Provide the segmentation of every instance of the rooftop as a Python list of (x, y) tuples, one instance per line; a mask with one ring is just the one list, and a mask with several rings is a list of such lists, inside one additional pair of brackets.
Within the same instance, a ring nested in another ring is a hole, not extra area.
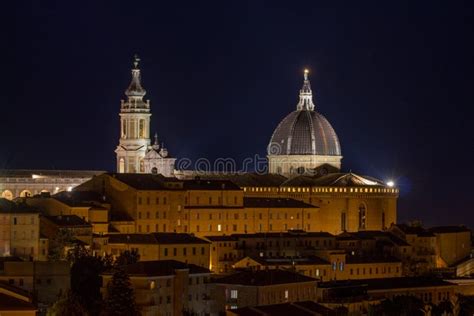
[(236, 241), (239, 239), (235, 236), (231, 235), (223, 235), (219, 236), (206, 236), (204, 237), (212, 242), (225, 241)]
[(215, 283), (222, 284), (233, 284), (255, 286), (267, 286), (272, 285), (292, 283), (311, 282), (316, 282), (316, 279), (292, 272), (278, 269), (274, 269), (270, 270), (262, 270), (252, 271), (248, 270), (237, 272), (231, 275), (220, 278), (215, 279)]
[(394, 225), (406, 234), (415, 235), (419, 237), (435, 237), (435, 235), (431, 232), (427, 230), (420, 226), (413, 226), (405, 224), (396, 224)]
[(19, 203), (2, 198), (0, 198), (0, 213), (40, 213), (39, 210), (24, 203)]
[(388, 283), (386, 278), (353, 280), (336, 281), (322, 282), (318, 284), (318, 288), (352, 287), (353, 286), (366, 286), (368, 290), (386, 290), (390, 289), (411, 288), (433, 287), (446, 286), (453, 286), (453, 284), (438, 278), (424, 277), (398, 277), (396, 278), (390, 278)]
[(5, 311), (36, 311), (37, 309), (33, 304), (24, 300), (19, 299), (15, 297), (0, 293), (0, 312)]
[(228, 180), (220, 180), (202, 179), (198, 178), (191, 180), (182, 180), (172, 177), (166, 177), (160, 174), (142, 174), (110, 173), (108, 175), (138, 190), (240, 190), (240, 187)]
[(80, 207), (82, 206), (87, 207), (102, 208), (99, 204), (107, 202), (105, 196), (102, 195), (96, 192), (90, 191), (72, 191), (70, 192), (64, 191), (53, 195), (53, 199), (54, 198), (60, 201), (69, 206), (74, 207)]
[(294, 315), (303, 316), (307, 315), (318, 316), (327, 316), (338, 315), (333, 310), (317, 303), (312, 301), (305, 301), (301, 302), (287, 303), (268, 305), (265, 305), (239, 308), (231, 311), (232, 315), (247, 316), (263, 316), (261, 315), (280, 316)]
[(280, 265), (329, 265), (329, 262), (319, 257), (315, 256), (309, 256), (307, 257), (248, 257), (251, 259), (265, 266)]
[(52, 222), (56, 225), (62, 227), (92, 227), (92, 225), (76, 215), (58, 215), (56, 216), (45, 216), (43, 217)]
[(401, 263), (401, 260), (395, 257), (391, 256), (357, 256), (347, 255), (346, 258), (346, 263), (348, 264), (369, 263)]
[(260, 233), (242, 234), (234, 234), (230, 235), (239, 238), (288, 238), (303, 237), (308, 238), (306, 237), (321, 238), (330, 238), (335, 236), (327, 232), (308, 232), (301, 230), (290, 230), (286, 232), (270, 232), (268, 233), (264, 232)]
[(133, 234), (114, 234), (108, 235), (108, 243), (143, 244), (208, 244), (209, 242), (203, 239), (197, 237), (193, 235), (185, 233), (153, 233), (145, 234), (135, 233)]
[(302, 201), (289, 198), (272, 198), (250, 197), (244, 197), (244, 207), (261, 208), (318, 208), (320, 207), (306, 203)]
[(303, 175), (291, 178), (281, 184), (282, 187), (286, 186), (293, 187), (291, 186), (330, 187), (366, 187), (364, 186), (373, 187), (385, 187), (386, 185), (380, 180), (367, 176), (362, 176), (352, 173), (330, 173), (323, 176), (305, 176)]
[[(0, 282), (0, 288), (2, 288), (2, 292), (0, 292), (0, 315), (2, 311), (24, 311), (29, 310), (33, 311), (37, 309), (33, 304), (26, 300), (30, 300), (30, 294), (26, 291), (22, 289), (8, 284), (4, 282)], [(13, 296), (20, 296), (26, 299), (21, 299)], [(13, 295), (7, 295), (8, 291)]]
[[(173, 260), (158, 260), (154, 261), (140, 261), (136, 263), (120, 267), (130, 276), (167, 276), (175, 274), (175, 270), (180, 269), (188, 269), (190, 274), (209, 274), (212, 272), (205, 268), (192, 264), (187, 264), (179, 261)], [(103, 274), (109, 275), (114, 273), (113, 271), (108, 271)]]
[(427, 230), (435, 234), (444, 233), (452, 233), (467, 232), (471, 232), (471, 230), (464, 226), (440, 226), (436, 227), (432, 227)]

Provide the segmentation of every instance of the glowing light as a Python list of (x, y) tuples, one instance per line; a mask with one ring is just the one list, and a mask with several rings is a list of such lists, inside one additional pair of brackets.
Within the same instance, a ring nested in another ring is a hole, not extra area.
[(387, 182), (386, 185), (390, 187), (394, 187), (395, 185), (395, 183), (391, 180)]
[(308, 69), (304, 69), (304, 73), (307, 74), (309, 73), (309, 70)]
[(56, 192), (60, 190), (59, 189), (61, 188), (57, 187), (55, 189)]
[(69, 186), (67, 189), (68, 192), (71, 192), (72, 190), (72, 186)]

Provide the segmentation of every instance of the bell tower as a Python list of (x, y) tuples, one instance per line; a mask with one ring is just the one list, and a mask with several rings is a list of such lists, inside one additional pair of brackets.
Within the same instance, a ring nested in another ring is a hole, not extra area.
[(145, 173), (145, 163), (144, 159), (148, 148), (150, 144), (150, 119), (151, 115), (150, 108), (150, 102), (143, 99), (146, 93), (141, 84), (141, 75), (139, 67), (140, 60), (136, 54), (133, 63), (133, 67), (131, 72), (132, 76), (131, 82), (125, 93), (127, 100), (122, 100), (120, 114), (120, 135), (119, 144), (115, 151), (117, 159), (117, 173)]

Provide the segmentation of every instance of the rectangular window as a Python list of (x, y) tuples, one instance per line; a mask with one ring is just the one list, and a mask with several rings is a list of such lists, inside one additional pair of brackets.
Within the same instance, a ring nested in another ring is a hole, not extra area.
[(204, 255), (205, 253), (205, 248), (203, 247), (201, 247), (201, 255)]
[(167, 204), (167, 198), (165, 197), (163, 197), (163, 204)]
[(195, 255), (196, 255), (196, 249), (194, 246), (192, 249), (192, 254)]
[(138, 204), (141, 205), (142, 203), (142, 198), (140, 197), (138, 197)]
[(183, 255), (186, 256), (187, 254), (187, 248), (183, 248)]
[(173, 256), (177, 256), (177, 248), (173, 248)]
[(236, 232), (237, 230), (237, 225), (235, 224), (233, 224), (233, 231)]
[(231, 293), (231, 299), (237, 299), (238, 297), (238, 290), (231, 290), (230, 293), (231, 291), (230, 295)]
[(289, 297), (289, 292), (290, 291), (286, 290), (285, 289), (284, 294), (285, 299), (288, 299)]
[(150, 203), (150, 197), (147, 197), (146, 200), (147, 205), (151, 204)]
[(168, 248), (164, 248), (164, 256), (168, 256)]
[(221, 224), (218, 224), (217, 227), (217, 229), (219, 232), (222, 231), (222, 227)]

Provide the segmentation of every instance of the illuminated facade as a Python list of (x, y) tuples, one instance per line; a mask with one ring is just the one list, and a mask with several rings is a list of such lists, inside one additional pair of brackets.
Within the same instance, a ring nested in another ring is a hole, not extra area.
[[(347, 231), (382, 230), (396, 222), (396, 202), (399, 189), (386, 187), (381, 183), (353, 174), (332, 174), (317, 178), (312, 182), (300, 183), (307, 177), (298, 177), (288, 180), (283, 177), (278, 177), (282, 182), (273, 186), (264, 186), (269, 180), (265, 175), (256, 177), (257, 181), (252, 182), (246, 178), (250, 175), (235, 176), (230, 179), (204, 179), (182, 180), (150, 174), (103, 174), (92, 179), (76, 189), (80, 191), (95, 191), (105, 195), (112, 205), (112, 209), (124, 211), (134, 223), (136, 233), (171, 232), (193, 233), (199, 236), (214, 236), (239, 233), (284, 232), (290, 230), (323, 231), (335, 234)], [(257, 182), (263, 176), (263, 184)]]
[(28, 197), (43, 193), (47, 193), (54, 194), (63, 191), (70, 191), (78, 185), (87, 181), (95, 175), (103, 174), (104, 171), (69, 170), (23, 170), (19, 169), (15, 170), (4, 169), (0, 171), (0, 197), (9, 200), (19, 197)]

